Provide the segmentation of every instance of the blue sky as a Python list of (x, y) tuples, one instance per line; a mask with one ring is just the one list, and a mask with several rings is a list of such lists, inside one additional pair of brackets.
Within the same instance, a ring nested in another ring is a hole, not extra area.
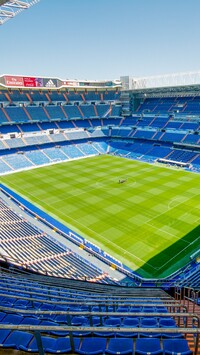
[(48, 76), (75, 79), (117, 79), (122, 75), (129, 75), (137, 77), (178, 72), (195, 71), (200, 69), (200, 48), (199, 44), (200, 24), (199, 18), (200, 10), (200, 0), (41, 0), (38, 4), (20, 14), (0, 27), (0, 43), (1, 47), (0, 64), (0, 74), (19, 74), (41, 76)]

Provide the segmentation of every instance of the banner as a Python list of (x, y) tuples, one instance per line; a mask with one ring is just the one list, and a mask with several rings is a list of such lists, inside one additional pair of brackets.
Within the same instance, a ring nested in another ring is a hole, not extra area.
[(62, 85), (67, 86), (73, 86), (74, 87), (79, 86), (79, 83), (76, 81), (64, 81), (63, 80)]
[(5, 86), (6, 85), (10, 87), (23, 87), (24, 85), (23, 77), (13, 76), (5, 76), (4, 78), (5, 82)]
[(35, 81), (36, 87), (43, 87), (44, 86), (43, 81), (43, 79), (41, 78), (35, 78)]
[(43, 86), (47, 88), (56, 88), (57, 86), (57, 81), (56, 79), (52, 79), (48, 78), (50, 79), (46, 78), (48, 79), (43, 79)]
[(100, 87), (104, 88), (109, 87), (117, 87), (121, 86), (121, 82), (117, 81), (83, 81), (71, 80), (65, 79), (67, 80), (62, 80), (54, 78), (41, 78), (35, 77), (21, 76), (17, 76), (7, 75), (0, 78), (0, 82), (8, 87), (16, 87), (22, 88), (20, 87), (29, 88), (39, 88), (56, 89), (64, 86), (65, 87)]
[(23, 78), (24, 82), (24, 86), (27, 87), (36, 87), (36, 83), (35, 78), (31, 77), (25, 77)]
[(24, 86), (27, 87), (31, 88), (32, 87), (43, 87), (43, 79), (41, 78), (28, 77), (25, 77), (23, 78), (24, 82)]

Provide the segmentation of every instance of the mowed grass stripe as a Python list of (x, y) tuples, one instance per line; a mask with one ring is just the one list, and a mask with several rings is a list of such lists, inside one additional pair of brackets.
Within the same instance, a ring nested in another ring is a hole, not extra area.
[[(111, 156), (99, 156), (90, 158), (63, 163), (2, 177), (1, 181), (32, 201), (79, 233), (146, 277), (151, 276), (164, 276), (175, 270), (189, 260), (189, 256), (198, 246), (197, 238), (200, 215), (200, 205), (199, 201), (200, 187), (200, 175), (178, 170), (174, 170)], [(123, 184), (119, 184), (118, 180), (124, 178), (128, 180)], [(173, 266), (168, 262), (173, 257)], [(166, 267), (162, 266), (167, 262)]]

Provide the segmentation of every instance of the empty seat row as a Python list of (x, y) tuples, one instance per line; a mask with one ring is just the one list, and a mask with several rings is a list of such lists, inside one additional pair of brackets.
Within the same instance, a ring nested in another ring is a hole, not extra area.
[[(54, 354), (59, 353), (67, 353), (74, 352), (78, 354), (92, 355), (101, 354), (110, 354), (117, 355), (121, 354), (126, 355), (126, 354), (145, 355), (173, 355), (177, 354), (182, 355), (193, 355), (192, 351), (189, 349), (187, 341), (184, 339), (169, 339), (165, 340), (161, 343), (159, 339), (154, 338), (150, 339), (135, 339), (137, 340), (122, 338), (121, 339), (115, 338), (108, 339), (99, 337), (81, 338), (83, 339), (66, 337), (58, 338), (60, 337), (54, 338), (47, 336), (43, 336), (40, 338), (41, 342), (41, 346), (45, 352)], [(37, 353), (39, 349), (37, 340), (30, 332), (4, 330), (0, 330), (0, 346), (4, 349), (12, 349), (21, 350), (30, 353)]]

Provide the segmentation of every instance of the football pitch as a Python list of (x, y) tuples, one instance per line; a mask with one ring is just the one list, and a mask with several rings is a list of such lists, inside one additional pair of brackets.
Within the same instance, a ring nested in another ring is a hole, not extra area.
[(190, 260), (190, 255), (200, 248), (200, 175), (183, 171), (149, 164), (114, 156), (104, 155), (76, 160), (13, 174), (1, 177), (1, 182), (61, 221), (73, 230), (100, 247), (144, 277), (165, 277), (184, 265)]

